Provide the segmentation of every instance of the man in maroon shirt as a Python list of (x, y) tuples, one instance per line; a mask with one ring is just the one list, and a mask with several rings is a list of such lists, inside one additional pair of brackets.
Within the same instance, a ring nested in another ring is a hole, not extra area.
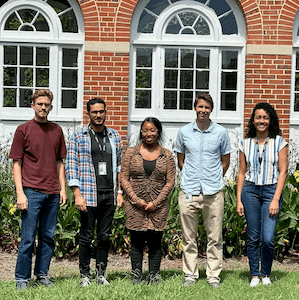
[(47, 118), (49, 113), (52, 109), (53, 94), (48, 90), (40, 89), (42, 90), (36, 90), (32, 97), (32, 102), (31, 106), (36, 114), (33, 119), (19, 126), (16, 130), (9, 157), (13, 160), (13, 173), (17, 196), (17, 207), (22, 210), (22, 221), (21, 238), (15, 272), (16, 287), (20, 290), (28, 287), (31, 277), (32, 255), (37, 231), (38, 233), (38, 244), (36, 252), (36, 259), (34, 271), (38, 283), (47, 286), (51, 286), (52, 284), (48, 275), (49, 267), (54, 248), (54, 243), (53, 238), (56, 227), (59, 204), (63, 205), (66, 201), (65, 178), (65, 173), (63, 160), (66, 156), (66, 147), (61, 127), (55, 123), (49, 122)]

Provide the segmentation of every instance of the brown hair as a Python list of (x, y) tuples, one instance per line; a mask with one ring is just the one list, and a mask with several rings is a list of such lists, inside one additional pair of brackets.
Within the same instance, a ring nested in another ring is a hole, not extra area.
[(39, 89), (35, 91), (32, 96), (32, 102), (35, 103), (35, 100), (40, 97), (43, 96), (48, 97), (51, 101), (52, 103), (53, 98), (53, 94), (50, 90), (44, 89)]
[(209, 94), (198, 94), (194, 102), (194, 108), (196, 108), (196, 106), (199, 100), (203, 100), (209, 102), (211, 106), (211, 107), (213, 111), (214, 105), (212, 98)]

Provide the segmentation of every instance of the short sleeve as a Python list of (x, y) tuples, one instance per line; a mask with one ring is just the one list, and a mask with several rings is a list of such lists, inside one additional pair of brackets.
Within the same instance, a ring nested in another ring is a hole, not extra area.
[(185, 147), (183, 141), (183, 136), (181, 128), (178, 132), (177, 138), (176, 140), (176, 144), (174, 150), (175, 152), (180, 153), (185, 153)]

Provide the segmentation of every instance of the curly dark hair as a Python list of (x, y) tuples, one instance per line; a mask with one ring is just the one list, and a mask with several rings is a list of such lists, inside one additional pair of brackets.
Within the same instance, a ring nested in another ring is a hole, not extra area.
[(146, 117), (141, 124), (140, 128), (139, 141), (141, 141), (143, 140), (142, 133), (142, 128), (145, 122), (149, 122), (153, 124), (154, 124), (158, 131), (158, 135), (157, 140), (158, 143), (161, 143), (163, 138), (162, 131), (162, 124), (157, 118), (153, 117)]
[(248, 123), (248, 130), (246, 136), (248, 138), (255, 138), (256, 136), (256, 129), (253, 122), (254, 120), (255, 113), (257, 109), (262, 109), (269, 115), (270, 119), (270, 121), (268, 135), (269, 138), (274, 138), (278, 135), (282, 135), (282, 133), (279, 126), (279, 119), (276, 110), (268, 103), (258, 103), (254, 108), (250, 119)]

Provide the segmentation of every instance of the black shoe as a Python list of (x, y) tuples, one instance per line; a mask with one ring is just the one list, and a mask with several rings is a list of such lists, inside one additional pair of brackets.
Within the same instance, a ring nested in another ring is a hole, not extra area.
[(154, 284), (158, 284), (160, 282), (160, 278), (159, 271), (155, 273), (150, 272), (148, 275), (147, 280), (147, 284), (149, 285)]
[(131, 279), (133, 285), (144, 283), (142, 282), (144, 281), (142, 271), (139, 269), (134, 269), (136, 270), (132, 270)]
[(27, 289), (29, 284), (29, 282), (24, 280), (18, 280), (20, 281), (16, 281), (16, 289), (19, 290)]
[(36, 284), (37, 283), (39, 285), (47, 286), (48, 287), (52, 287), (53, 285), (51, 281), (49, 276), (47, 275), (39, 275), (41, 276), (37, 276)]
[(106, 278), (106, 272), (105, 272), (106, 270), (103, 262), (101, 262), (96, 268), (96, 283), (99, 285), (110, 285), (109, 281)]

